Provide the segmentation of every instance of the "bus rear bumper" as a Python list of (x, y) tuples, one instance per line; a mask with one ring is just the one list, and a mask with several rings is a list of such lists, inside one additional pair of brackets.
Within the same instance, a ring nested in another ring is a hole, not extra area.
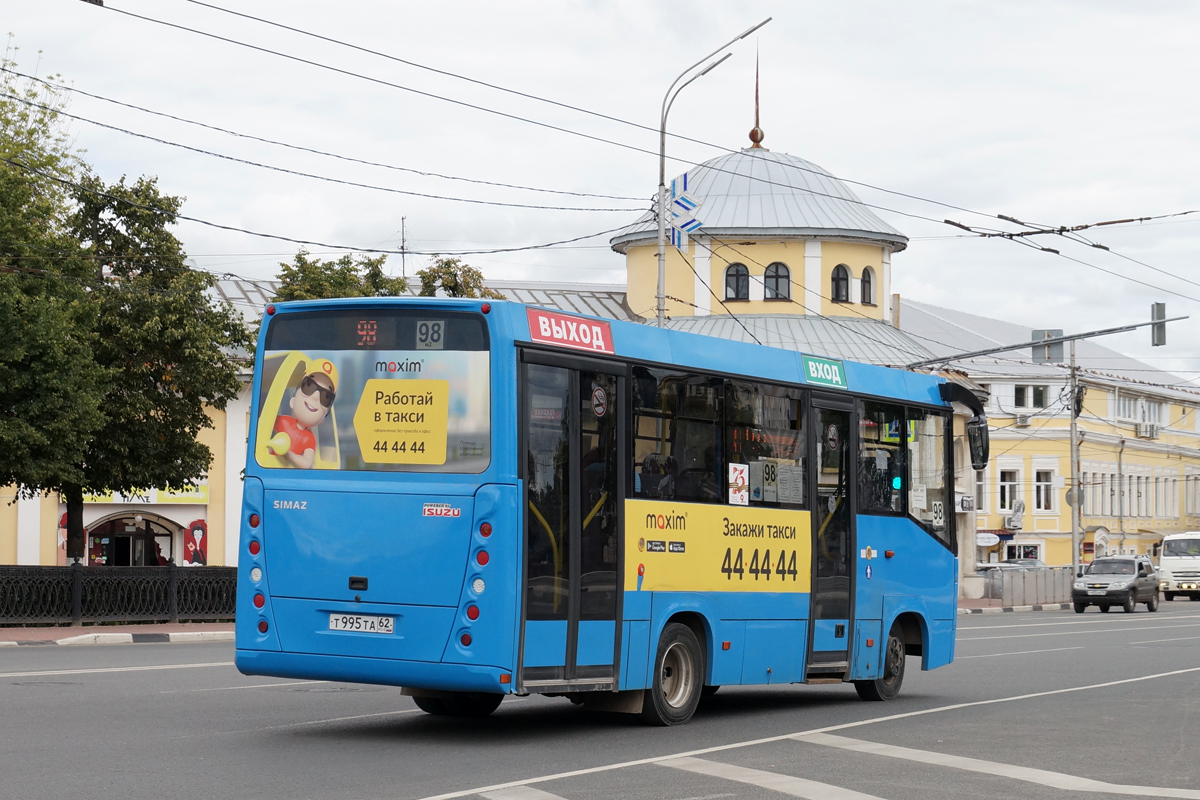
[(513, 684), (501, 682), (503, 676), (511, 676), (511, 670), (496, 667), (355, 657), (239, 649), (235, 651), (235, 666), (244, 674), (300, 679), (373, 684), (448, 691), (466, 691), (500, 693), (511, 693)]

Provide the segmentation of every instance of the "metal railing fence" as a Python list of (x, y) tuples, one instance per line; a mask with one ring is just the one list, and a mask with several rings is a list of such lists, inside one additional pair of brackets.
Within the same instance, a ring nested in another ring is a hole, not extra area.
[(1031, 569), (993, 569), (985, 571), (984, 599), (999, 601), (1004, 606), (1034, 605), (1070, 602), (1074, 575), (1070, 566), (1062, 567), (1043, 567)]
[(161, 567), (85, 567), (77, 564), (65, 567), (0, 566), (0, 625), (99, 622), (124, 622), (234, 619), (236, 598), (236, 567), (178, 567), (173, 564)]

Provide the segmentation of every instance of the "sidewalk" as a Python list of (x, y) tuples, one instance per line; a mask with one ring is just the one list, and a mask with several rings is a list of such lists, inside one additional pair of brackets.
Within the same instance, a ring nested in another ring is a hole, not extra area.
[(1072, 608), (1072, 603), (1055, 603), (1032, 605), (1002, 606), (1000, 600), (958, 598), (958, 615), (981, 614), (991, 614), (1036, 611), (1051, 611), (1068, 610)]
[(234, 623), (209, 623), (138, 624), (43, 627), (0, 627), (0, 646), (39, 645), (122, 644), (129, 643), (201, 642), (234, 641)]

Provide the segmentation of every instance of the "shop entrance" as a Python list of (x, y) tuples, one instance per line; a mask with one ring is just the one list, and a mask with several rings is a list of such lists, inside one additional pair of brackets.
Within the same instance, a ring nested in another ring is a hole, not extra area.
[(92, 566), (165, 566), (173, 556), (173, 544), (175, 533), (179, 528), (168, 522), (151, 520), (140, 515), (131, 514), (108, 519), (90, 527), (87, 534), (88, 554), (87, 565)]

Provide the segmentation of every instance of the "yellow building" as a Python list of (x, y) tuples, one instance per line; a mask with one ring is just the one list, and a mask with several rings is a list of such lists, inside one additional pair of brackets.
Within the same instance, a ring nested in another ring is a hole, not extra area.
[[(1079, 477), (1083, 562), (1104, 554), (1156, 554), (1164, 534), (1200, 528), (1200, 391), (1183, 388), (1184, 380), (1103, 346), (1100, 339), (1077, 342), (1078, 382), (1085, 390), (1080, 417)], [(1069, 426), (1069, 370), (1062, 363), (1036, 363), (1029, 349), (951, 363), (988, 391), (986, 408), (991, 425), (991, 461), (987, 470), (975, 474), (975, 496), (980, 562), (1036, 557), (1051, 565), (1071, 564), (1071, 509), (1065, 500), (1071, 477)], [(1032, 340), (1030, 328), (904, 299), (900, 311), (900, 326), (943, 355)]]

